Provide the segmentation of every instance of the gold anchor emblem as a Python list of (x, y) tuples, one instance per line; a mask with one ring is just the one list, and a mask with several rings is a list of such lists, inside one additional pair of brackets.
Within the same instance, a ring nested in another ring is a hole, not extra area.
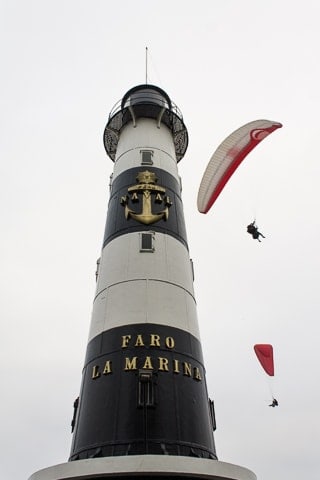
[[(165, 195), (166, 191), (164, 187), (155, 184), (158, 179), (154, 173), (146, 170), (137, 175), (138, 184), (128, 188), (128, 193), (131, 197), (127, 195), (121, 197), (121, 205), (125, 206), (125, 218), (127, 219), (132, 218), (139, 222), (147, 225), (152, 224), (162, 219), (167, 220), (169, 215), (169, 208), (172, 204), (169, 196)], [(138, 193), (142, 193), (142, 209), (141, 213), (137, 213), (133, 210), (129, 209), (128, 205), (129, 197), (133, 203), (139, 203), (139, 198)], [(166, 208), (158, 213), (152, 213), (152, 195), (154, 198), (154, 203), (160, 204), (164, 204)]]

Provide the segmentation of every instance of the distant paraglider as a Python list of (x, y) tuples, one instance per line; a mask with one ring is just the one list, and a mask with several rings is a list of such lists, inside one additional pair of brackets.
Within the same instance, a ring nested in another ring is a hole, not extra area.
[(247, 226), (247, 232), (252, 235), (253, 239), (257, 239), (260, 243), (261, 241), (259, 237), (265, 238), (265, 237), (262, 233), (258, 231), (258, 227), (255, 223), (255, 220)]
[[(272, 377), (274, 376), (274, 364), (273, 349), (272, 345), (268, 344), (258, 344), (254, 345), (254, 350), (259, 361), (262, 367), (267, 374)], [(278, 402), (273, 396), (272, 403), (268, 406), (273, 407), (274, 407), (278, 406)]]
[(274, 398), (273, 397), (272, 403), (268, 406), (273, 407), (275, 407), (279, 405), (277, 400)]
[(254, 148), (265, 138), (275, 130), (282, 127), (281, 123), (265, 120), (256, 120), (245, 125), (236, 130), (223, 141), (213, 154), (204, 173), (199, 189), (197, 203), (198, 209), (200, 213), (207, 213), (217, 198), (232, 175), (244, 159), (250, 152)]

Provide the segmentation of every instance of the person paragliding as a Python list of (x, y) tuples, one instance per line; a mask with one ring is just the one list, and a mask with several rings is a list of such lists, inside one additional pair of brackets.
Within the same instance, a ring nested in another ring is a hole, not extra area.
[(260, 243), (261, 241), (259, 237), (265, 238), (265, 237), (262, 233), (258, 231), (258, 228), (255, 224), (255, 220), (247, 226), (247, 232), (252, 235), (253, 239), (257, 239)]
[(274, 398), (273, 397), (272, 403), (268, 406), (273, 407), (275, 407), (279, 405), (277, 400)]

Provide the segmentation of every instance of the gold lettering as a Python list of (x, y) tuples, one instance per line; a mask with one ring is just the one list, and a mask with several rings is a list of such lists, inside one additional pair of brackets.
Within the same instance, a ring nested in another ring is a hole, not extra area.
[(183, 362), (184, 369), (183, 374), (187, 376), (191, 376), (192, 375), (191, 368), (191, 364), (189, 363)]
[(106, 374), (112, 373), (111, 362), (109, 359), (108, 361), (106, 361), (103, 372), (103, 375), (108, 375)]
[(130, 361), (130, 358), (126, 357), (125, 360), (125, 366), (124, 370), (136, 370), (137, 368), (137, 364), (136, 366), (137, 361), (137, 357), (133, 357)]
[(153, 366), (152, 364), (151, 357), (149, 356), (147, 356), (145, 360), (145, 362), (142, 368), (145, 369), (149, 369), (153, 370)]
[(202, 380), (199, 368), (198, 367), (194, 367), (194, 373), (193, 378), (196, 380), (200, 381)]
[(169, 196), (166, 196), (165, 199), (165, 205), (169, 207), (172, 205), (172, 201), (170, 200)]
[(174, 348), (175, 344), (174, 339), (171, 337), (166, 337), (165, 342), (166, 347), (169, 348)]
[(180, 373), (179, 365), (179, 361), (176, 359), (174, 359), (174, 373)]
[(92, 379), (96, 379), (96, 378), (100, 377), (99, 367), (100, 366), (96, 365), (94, 367), (93, 365), (92, 378)]
[(163, 199), (160, 193), (157, 193), (155, 197), (155, 203), (162, 203)]
[(155, 334), (150, 334), (150, 346), (156, 346), (160, 347), (160, 336)]
[(126, 195), (124, 196), (122, 196), (120, 201), (121, 205), (126, 205), (128, 202), (128, 196)]
[(140, 334), (138, 335), (137, 336), (135, 346), (145, 346), (143, 340), (142, 335)]
[(159, 371), (169, 371), (168, 363), (168, 359), (162, 357), (158, 357), (159, 363)]
[(138, 194), (135, 192), (133, 194), (132, 192), (131, 200), (134, 202), (138, 202), (139, 200)]
[(122, 336), (122, 348), (126, 348), (127, 347), (129, 342), (131, 338), (131, 335), (126, 335)]

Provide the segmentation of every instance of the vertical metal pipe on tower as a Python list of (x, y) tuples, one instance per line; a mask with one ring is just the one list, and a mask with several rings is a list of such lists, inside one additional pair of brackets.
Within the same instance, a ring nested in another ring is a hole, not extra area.
[(126, 93), (122, 100), (111, 112), (104, 134), (104, 142), (107, 153), (115, 163), (110, 185), (110, 197), (101, 257), (98, 262), (96, 291), (80, 395), (74, 405), (73, 438), (69, 462), (44, 469), (32, 475), (29, 480), (42, 480), (127, 478), (142, 476), (147, 480), (164, 476), (214, 479), (255, 480), (255, 475), (245, 468), (218, 461), (214, 443), (215, 417), (213, 403), (208, 396), (193, 286), (193, 266), (189, 255), (181, 195), (181, 183), (177, 166), (188, 146), (188, 135), (181, 113), (163, 90), (153, 85), (146, 84), (134, 87)]

